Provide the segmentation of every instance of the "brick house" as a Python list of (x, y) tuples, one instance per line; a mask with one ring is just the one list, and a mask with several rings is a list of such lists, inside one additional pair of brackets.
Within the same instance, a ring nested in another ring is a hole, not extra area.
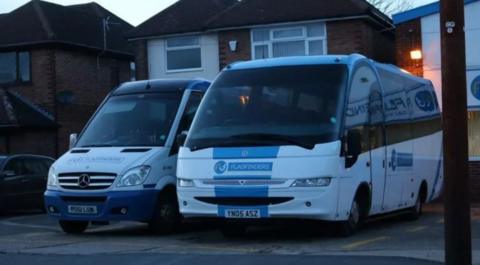
[(57, 157), (67, 150), (70, 133), (79, 132), (102, 100), (111, 89), (119, 84), (132, 78), (133, 54), (128, 42), (122, 36), (133, 27), (98, 4), (92, 3), (79, 5), (63, 6), (38, 0), (34, 0), (8, 13), (0, 15), (0, 154), (30, 153), (48, 155)]
[[(439, 100), (441, 101), (441, 92), (442, 88), (441, 77), (441, 62), (439, 2), (433, 3), (393, 15), (393, 19), (396, 26), (396, 61), (399, 66), (417, 75), (431, 80), (434, 84)], [(472, 200), (476, 201), (480, 201), (480, 51), (479, 47), (480, 43), (480, 19), (477, 18), (480, 13), (480, 0), (465, 0), (465, 16), (467, 87), (462, 89), (467, 89), (468, 101), (468, 108), (470, 173), (472, 193)]]
[(360, 53), (382, 62), (394, 62), (394, 25), (388, 17), (364, 0), (313, 1), (309, 0), (180, 0), (143, 23), (127, 35), (134, 47), (138, 79), (172, 77), (199, 77), (213, 79), (223, 67), (234, 61), (296, 55), (311, 55)]

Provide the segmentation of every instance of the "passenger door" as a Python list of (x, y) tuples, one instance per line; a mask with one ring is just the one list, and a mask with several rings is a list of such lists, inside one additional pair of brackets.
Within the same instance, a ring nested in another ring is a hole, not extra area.
[(371, 189), (371, 205), (370, 214), (375, 214), (381, 212), (383, 203), (385, 187), (385, 172), (384, 162), (386, 157), (385, 146), (385, 137), (383, 104), (382, 91), (376, 74), (372, 67), (366, 62), (361, 62), (355, 68), (352, 77), (349, 99), (346, 127), (352, 127), (348, 130), (356, 129), (362, 131), (362, 138), (365, 139), (362, 148), (368, 156), (367, 167), (357, 173), (359, 175), (367, 173), (369, 176), (369, 182)]
[(22, 207), (25, 203), (27, 197), (24, 190), (25, 180), (22, 168), (22, 158), (16, 157), (7, 161), (1, 175), (0, 186), (0, 191), (3, 195), (3, 201), (5, 208), (11, 209), (15, 209), (17, 207)]
[(32, 157), (28, 157), (23, 160), (24, 164), (25, 187), (28, 198), (28, 207), (38, 207), (42, 205), (43, 198), (43, 194), (45, 191), (48, 172), (48, 166), (44, 163), (42, 158)]
[(387, 143), (387, 177), (385, 189), (385, 198), (384, 205), (385, 211), (393, 211), (404, 207), (403, 197), (406, 182), (412, 177), (413, 155), (412, 132), (410, 112), (410, 100), (408, 100), (405, 81), (402, 76), (393, 74), (382, 69), (379, 69), (379, 73), (382, 80), (385, 96), (386, 135)]

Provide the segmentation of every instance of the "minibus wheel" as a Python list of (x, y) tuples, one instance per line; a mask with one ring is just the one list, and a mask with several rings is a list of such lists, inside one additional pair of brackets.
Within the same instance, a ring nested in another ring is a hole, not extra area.
[(220, 230), (223, 236), (228, 238), (230, 237), (231, 238), (240, 237), (244, 235), (246, 231), (246, 227), (247, 228), (245, 224), (239, 224), (239, 223), (224, 221), (221, 225)]
[(339, 223), (339, 234), (342, 236), (350, 236), (355, 233), (355, 232), (358, 228), (361, 222), (361, 218), (360, 205), (358, 201), (357, 197), (353, 200), (352, 204), (348, 219)]
[(165, 234), (172, 233), (180, 223), (181, 217), (179, 212), (179, 208), (177, 199), (175, 191), (167, 190), (162, 192), (157, 203), (153, 217), (149, 223), (150, 230), (156, 234)]
[(60, 226), (65, 233), (70, 234), (80, 234), (84, 232), (87, 228), (89, 223), (86, 221), (72, 221), (60, 220), (59, 223)]

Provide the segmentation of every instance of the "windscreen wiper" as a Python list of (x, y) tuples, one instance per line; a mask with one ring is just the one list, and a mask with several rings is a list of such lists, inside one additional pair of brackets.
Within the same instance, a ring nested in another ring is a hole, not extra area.
[(245, 138), (246, 139), (233, 138), (229, 137), (218, 141), (214, 141), (214, 142), (202, 145), (195, 145), (190, 147), (191, 152), (192, 151), (197, 151), (203, 149), (215, 147), (246, 147), (244, 146), (268, 145), (264, 142), (259, 142), (258, 140)]
[(240, 139), (244, 140), (269, 141), (278, 141), (287, 143), (293, 145), (299, 146), (306, 149), (310, 149), (310, 150), (314, 148), (315, 144), (299, 140), (292, 137), (280, 134), (260, 133), (251, 133), (247, 134), (242, 134), (230, 136), (232, 138)]
[(113, 147), (113, 145), (109, 144), (91, 144), (93, 145), (89, 145), (79, 146), (82, 148), (97, 147)]

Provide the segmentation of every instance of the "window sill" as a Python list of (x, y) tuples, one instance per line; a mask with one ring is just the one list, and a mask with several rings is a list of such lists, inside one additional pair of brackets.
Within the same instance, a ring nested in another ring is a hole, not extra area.
[(188, 69), (182, 69), (172, 70), (168, 70), (164, 73), (169, 74), (179, 73), (192, 72), (200, 72), (204, 70), (203, 68), (190, 68)]

